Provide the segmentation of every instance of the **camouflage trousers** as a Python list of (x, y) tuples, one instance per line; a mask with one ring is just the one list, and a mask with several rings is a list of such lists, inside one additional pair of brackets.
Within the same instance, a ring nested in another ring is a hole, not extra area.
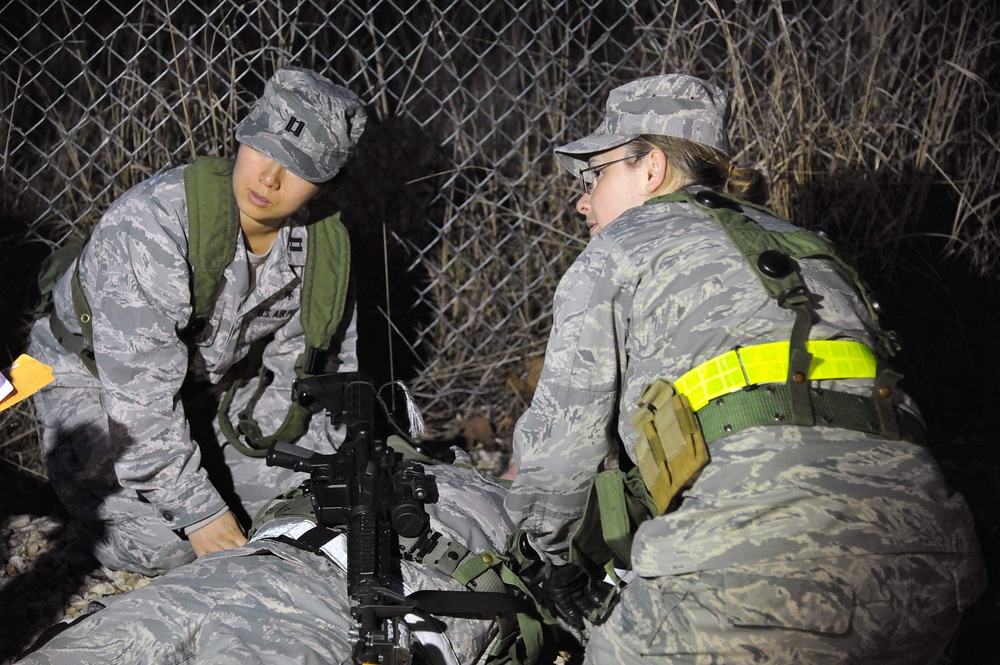
[[(281, 542), (263, 540), (229, 551), (212, 553), (156, 579), (141, 588), (108, 600), (108, 605), (67, 628), (18, 662), (22, 665), (171, 665), (176, 663), (224, 665), (351, 664), (353, 622), (344, 571), (324, 557)], [(426, 663), (476, 663), (493, 636), (492, 621), (447, 618), (442, 620), (427, 617), (419, 629), (437, 633), (437, 646), (448, 645), (456, 660), (425, 652)], [(403, 562), (403, 582), (411, 588), (438, 590), (461, 590), (459, 583), (423, 566)]]
[[(115, 473), (115, 455), (111, 447), (106, 415), (101, 408), (97, 389), (76, 387), (41, 391), (35, 395), (38, 416), (43, 428), (43, 442), (49, 478), (61, 501), (75, 518), (95, 528), (94, 554), (106, 567), (154, 576), (195, 560), (195, 554), (188, 542), (171, 529), (153, 505), (140, 499), (136, 492), (119, 486)], [(213, 467), (221, 478), (215, 485), (227, 498), (230, 507), (246, 528), (255, 513), (274, 497), (303, 480), (303, 476), (287, 469), (266, 466), (263, 459), (246, 457), (229, 445), (217, 450)]]
[(611, 619), (592, 630), (585, 658), (586, 664), (633, 663), (709, 664), (728, 663), (808, 664), (812, 665), (857, 663), (930, 664), (940, 657), (958, 625), (962, 610), (974, 601), (986, 584), (982, 560), (944, 554), (874, 555), (758, 564), (659, 578), (635, 578), (624, 591)]

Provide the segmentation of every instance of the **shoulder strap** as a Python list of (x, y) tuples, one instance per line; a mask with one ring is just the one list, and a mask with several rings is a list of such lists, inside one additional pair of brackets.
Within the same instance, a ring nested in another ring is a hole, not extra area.
[(217, 288), (224, 271), (234, 260), (240, 232), (239, 211), (232, 189), (232, 161), (218, 157), (199, 157), (184, 170), (185, 193), (189, 221), (188, 260), (191, 267), (192, 318), (189, 327), (196, 326), (210, 314), (214, 305)]
[[(188, 258), (192, 272), (192, 319), (188, 329), (196, 333), (199, 325), (211, 312), (223, 272), (233, 262), (240, 232), (239, 211), (232, 189), (232, 161), (216, 157), (200, 157), (187, 167), (184, 174), (185, 190), (189, 219), (189, 241)], [(350, 245), (346, 229), (340, 221), (339, 213), (311, 225), (308, 230), (308, 253), (303, 278), (300, 318), (306, 336), (306, 348), (296, 361), (296, 372), (300, 377), (321, 372), (331, 345), (341, 323), (349, 288), (350, 266)], [(235, 428), (227, 415), (232, 399), (243, 383), (236, 381), (223, 398), (219, 415), (220, 429), (230, 443), (246, 454), (257, 457), (264, 456), (270, 444), (277, 440), (294, 441), (305, 433), (310, 412), (293, 400), (282, 424), (270, 437), (263, 434), (253, 415), (253, 410), (269, 379), (266, 369), (262, 366), (256, 391), (245, 409), (237, 415), (238, 424)]]
[[(79, 280), (79, 259), (86, 242), (75, 235), (51, 254), (41, 266), (38, 279), (40, 300), (34, 313), (36, 319), (47, 315), (52, 333), (63, 347), (80, 358), (88, 370), (96, 377), (98, 373), (93, 348), (92, 313)], [(74, 312), (81, 330), (80, 334), (71, 332), (54, 309), (53, 294), (57, 282), (71, 268), (71, 294)]]
[[(74, 336), (78, 342), (84, 341), (76, 351), (85, 366), (96, 378), (99, 374), (94, 353), (92, 312), (81, 284), (79, 273), (79, 260), (74, 265), (71, 286), (72, 302), (82, 331), (82, 341), (79, 336)], [(57, 317), (53, 316), (49, 321), (57, 321)]]
[[(224, 271), (233, 262), (240, 232), (238, 205), (232, 192), (232, 161), (217, 157), (199, 157), (185, 170), (184, 177), (189, 219), (189, 239), (188, 260), (192, 267), (193, 319), (203, 318), (211, 312), (219, 282)], [(331, 341), (338, 330), (344, 311), (350, 276), (350, 245), (348, 232), (340, 220), (341, 214), (337, 213), (308, 226), (308, 251), (303, 280), (300, 318), (305, 331), (308, 357), (303, 361), (303, 369), (308, 375), (317, 373), (315, 354), (328, 351)]]
[(793, 231), (774, 231), (765, 229), (743, 213), (742, 208), (749, 207), (773, 216), (773, 212), (764, 207), (724, 196), (712, 190), (703, 189), (696, 192), (681, 191), (651, 199), (648, 203), (683, 202), (696, 205), (717, 220), (771, 297), (777, 298), (784, 292), (799, 285), (801, 280), (790, 264), (783, 263), (779, 254), (795, 259), (810, 258), (824, 258), (830, 260), (844, 279), (853, 285), (865, 304), (877, 328), (878, 314), (871, 300), (869, 289), (860, 278), (856, 270), (840, 257), (833, 243), (821, 235), (805, 229)]
[(350, 243), (348, 231), (341, 222), (339, 212), (308, 227), (307, 258), (303, 279), (300, 318), (305, 334), (307, 347), (302, 367), (305, 374), (322, 374), (326, 354), (330, 351), (331, 343), (341, 326), (350, 285)]

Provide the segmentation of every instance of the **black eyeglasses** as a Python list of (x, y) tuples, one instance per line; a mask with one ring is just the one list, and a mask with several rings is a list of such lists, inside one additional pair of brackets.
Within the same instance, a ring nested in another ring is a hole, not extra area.
[(590, 194), (597, 179), (603, 169), (608, 166), (615, 163), (632, 159), (637, 159), (650, 154), (653, 150), (648, 151), (595, 165), (581, 170), (579, 174), (583, 182), (585, 193)]

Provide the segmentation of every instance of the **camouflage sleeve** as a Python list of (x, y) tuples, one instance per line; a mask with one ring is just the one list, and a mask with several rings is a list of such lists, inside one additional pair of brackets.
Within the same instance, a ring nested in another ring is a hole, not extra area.
[(505, 504), (514, 521), (543, 552), (557, 556), (566, 550), (575, 523), (582, 513), (588, 491), (602, 461), (615, 449), (613, 430), (627, 334), (626, 324), (631, 308), (635, 272), (628, 258), (613, 244), (595, 238), (562, 279), (555, 294), (553, 326), (548, 343), (542, 374), (531, 405), (515, 427), (513, 445), (519, 472)]
[(225, 505), (200, 465), (200, 452), (190, 436), (182, 407), (174, 401), (187, 371), (188, 353), (176, 330), (187, 322), (191, 311), (185, 241), (179, 219), (183, 216), (183, 180), (155, 178), (131, 190), (108, 210), (81, 260), (81, 280), (93, 313), (94, 344), (101, 383), (101, 400), (109, 420), (111, 440), (117, 455), (115, 471), (122, 486), (136, 491), (155, 506), (173, 528), (182, 528), (221, 509)]
[(426, 505), (432, 528), (453, 540), (462, 543), (472, 551), (486, 551), (504, 548), (511, 531), (511, 525), (503, 509), (504, 500), (508, 491), (501, 481), (477, 469), (457, 464), (437, 464), (426, 467), (427, 472), (434, 477), (439, 491), (438, 502)]

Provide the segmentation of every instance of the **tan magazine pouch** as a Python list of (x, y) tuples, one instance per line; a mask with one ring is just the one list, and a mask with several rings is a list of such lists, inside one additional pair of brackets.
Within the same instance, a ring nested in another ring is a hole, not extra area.
[(644, 482), (660, 514), (667, 512), (675, 498), (684, 489), (692, 485), (701, 471), (709, 462), (708, 450), (698, 423), (686, 397), (675, 392), (672, 384), (660, 378), (647, 387), (637, 403), (641, 409), (629, 420), (639, 435), (634, 449), (637, 465)]

